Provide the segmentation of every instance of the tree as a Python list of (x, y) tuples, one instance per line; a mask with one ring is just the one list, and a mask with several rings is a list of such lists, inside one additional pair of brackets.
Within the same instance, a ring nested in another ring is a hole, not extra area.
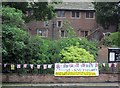
[(95, 60), (94, 61), (94, 56), (89, 53), (89, 52), (84, 49), (80, 48), (77, 46), (72, 46), (68, 47), (64, 48), (66, 49), (62, 49), (62, 52), (61, 50), (60, 55), (64, 58), (62, 58), (61, 62), (70, 63), (70, 62), (77, 63), (81, 62), (79, 63), (84, 62), (94, 62)]
[(120, 37), (120, 32), (115, 32), (113, 33), (112, 33), (108, 36), (106, 36), (102, 41), (104, 46), (105, 45), (111, 47), (120, 47), (120, 40), (119, 35)]
[(49, 48), (49, 45), (50, 41), (45, 39), (43, 39), (39, 36), (32, 36), (30, 39), (30, 41), (28, 45), (27, 46), (29, 50), (30, 48), (31, 54), (30, 59), (31, 57), (30, 63), (39, 64), (46, 63), (50, 63), (49, 57), (49, 53), (47, 52)]
[(44, 20), (48, 20), (52, 19), (55, 15), (55, 11), (53, 5), (54, 4), (51, 4), (46, 1), (47, 2), (31, 2), (33, 3), (27, 2), (5, 2), (1, 3), (4, 5), (2, 6), (7, 6), (21, 10), (25, 15), (27, 11), (33, 11), (33, 14), (29, 15), (31, 16), (27, 16), (26, 15), (25, 20), (29, 21), (34, 19), (38, 20), (42, 20), (40, 21)]
[(33, 14), (34, 15), (36, 20), (48, 20), (52, 19), (55, 15), (55, 11), (53, 5), (48, 3), (49, 2), (34, 2), (34, 4), (32, 4)]
[(117, 26), (118, 28), (118, 23), (120, 22), (119, 18), (120, 18), (119, 12), (120, 14), (120, 7), (118, 5), (120, 4), (117, 2), (95, 2), (92, 4), (94, 4), (96, 12), (97, 22), (99, 23), (106, 29), (112, 24)]
[(3, 7), (4, 6), (8, 6), (12, 8), (15, 8), (20, 10), (24, 13), (26, 13), (29, 3), (27, 2), (2, 2)]
[(72, 24), (67, 20), (65, 20), (63, 24), (63, 29), (65, 30), (66, 36), (70, 38), (75, 37), (76, 37), (76, 35), (74, 30), (70, 25)]
[(3, 7), (2, 10), (2, 24), (10, 25), (14, 25), (19, 28), (22, 28), (20, 27), (24, 28), (24, 22), (25, 22), (22, 17), (23, 17), (23, 15), (22, 11), (14, 8), (7, 7)]
[(24, 55), (23, 53), (25, 52), (24, 49), (28, 43), (29, 39), (28, 39), (29, 37), (26, 31), (24, 31), (24, 27), (23, 23), (24, 25), (24, 20), (22, 18), (23, 15), (22, 12), (23, 11), (17, 10), (14, 8), (7, 7), (3, 7), (2, 10), (2, 52), (3, 62), (6, 63), (23, 63), (25, 58), (24, 59)]

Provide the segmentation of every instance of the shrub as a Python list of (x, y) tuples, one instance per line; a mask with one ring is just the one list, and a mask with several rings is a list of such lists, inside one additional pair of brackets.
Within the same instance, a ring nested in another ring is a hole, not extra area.
[(94, 56), (89, 53), (89, 52), (84, 49), (80, 48), (77, 46), (72, 46), (68, 47), (64, 48), (66, 49), (62, 49), (62, 51), (60, 53), (61, 57), (63, 57), (61, 61), (62, 62), (67, 62), (65, 63), (74, 62), (94, 62), (95, 60), (94, 61)]
[(113, 46), (119, 47), (120, 45), (120, 40), (119, 35), (120, 37), (120, 32), (113, 32), (115, 33), (111, 33), (111, 35), (107, 36), (103, 39), (103, 45), (110, 46), (110, 47)]

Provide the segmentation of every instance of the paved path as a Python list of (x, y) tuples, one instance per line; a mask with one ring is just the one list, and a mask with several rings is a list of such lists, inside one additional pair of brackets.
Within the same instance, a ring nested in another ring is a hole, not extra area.
[(120, 88), (118, 83), (69, 83), (65, 84), (59, 83), (60, 84), (56, 83), (58, 84), (4, 84), (3, 83), (2, 88)]

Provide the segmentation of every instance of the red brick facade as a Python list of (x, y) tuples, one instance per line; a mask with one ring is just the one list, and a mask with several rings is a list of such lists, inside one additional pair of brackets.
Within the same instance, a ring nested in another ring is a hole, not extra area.
[(19, 83), (85, 83), (90, 82), (88, 83), (93, 82), (116, 82), (120, 81), (119, 78), (119, 76), (120, 74), (100, 74), (99, 76), (95, 77), (79, 77), (81, 76), (74, 77), (70, 76), (72, 77), (57, 77), (53, 75), (37, 75), (39, 74), (35, 75), (31, 75), (31, 74), (26, 75), (22, 75), (12, 74), (14, 75), (6, 74), (7, 75), (3, 74), (2, 77), (2, 82), (5, 83), (3, 82), (8, 83), (16, 83), (14, 82)]
[[(33, 35), (37, 34), (44, 37), (55, 39), (57, 39), (61, 37), (65, 37), (65, 33), (66, 34), (64, 30), (65, 30), (67, 29), (63, 28), (63, 24), (66, 20), (70, 22), (70, 26), (74, 29), (75, 32), (78, 37), (87, 37), (87, 35), (89, 39), (97, 39), (97, 40), (101, 38), (104, 31), (105, 32), (109, 32), (107, 31), (113, 32), (115, 31), (115, 27), (111, 28), (113, 27), (108, 28), (111, 30), (100, 31), (96, 31), (96, 29), (103, 29), (102, 27), (98, 26), (97, 21), (96, 23), (95, 10), (79, 10), (75, 9), (77, 10), (71, 9), (72, 10), (68, 9), (56, 9), (56, 15), (59, 11), (59, 15), (58, 15), (53, 19), (48, 21), (47, 25), (45, 26), (44, 22), (38, 21), (33, 21), (27, 24), (29, 33)], [(62, 16), (64, 17), (56, 17), (60, 15), (60, 12), (62, 12)], [(71, 17), (73, 16), (78, 16), (76, 17)], [(57, 27), (60, 26), (62, 27)]]

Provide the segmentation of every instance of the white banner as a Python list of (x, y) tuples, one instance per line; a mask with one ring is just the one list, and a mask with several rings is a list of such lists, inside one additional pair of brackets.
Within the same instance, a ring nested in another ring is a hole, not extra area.
[(48, 68), (52, 68), (52, 64), (48, 64)]
[(23, 67), (26, 68), (27, 68), (27, 64), (24, 64)]
[(8, 66), (6, 65), (8, 64), (4, 64), (4, 67)]
[(114, 63), (114, 67), (117, 67), (117, 63)]
[(106, 64), (105, 63), (102, 64), (105, 68)]
[(55, 68), (54, 75), (57, 76), (99, 76), (99, 74), (98, 63), (55, 63)]
[(45, 63), (43, 66), (43, 69), (47, 69), (47, 65)]
[(21, 64), (17, 64), (17, 68), (21, 68)]
[(42, 65), (37, 65), (37, 69), (40, 69), (40, 66)]
[(30, 64), (31, 69), (33, 69), (33, 64)]

